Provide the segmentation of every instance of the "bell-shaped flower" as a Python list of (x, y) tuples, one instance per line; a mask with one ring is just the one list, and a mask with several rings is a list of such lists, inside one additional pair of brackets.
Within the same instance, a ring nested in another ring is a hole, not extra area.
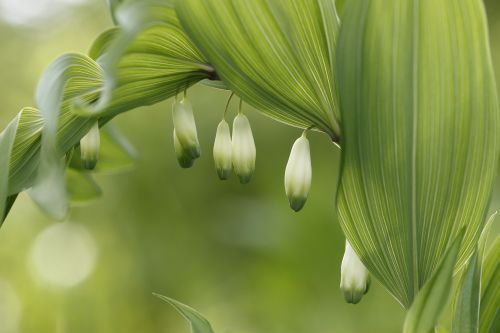
[(289, 201), (290, 207), (295, 211), (299, 211), (305, 205), (311, 185), (312, 171), (309, 141), (306, 136), (306, 131), (304, 134), (298, 139), (297, 139), (293, 145), (285, 171), (285, 191)]
[(224, 119), (218, 124), (215, 140), (213, 151), (213, 155), (216, 169), (218, 175), (221, 180), (225, 180), (229, 178), (233, 168), (232, 161), (232, 146), (230, 129), (228, 124)]
[(369, 272), (363, 264), (347, 240), (346, 241), (346, 246), (344, 255), (341, 266), (341, 280), (340, 287), (347, 303), (357, 304), (362, 299), (363, 295), (367, 293), (369, 289), (371, 281)]
[(94, 125), (90, 129), (88, 133), (80, 140), (80, 146), (82, 165), (84, 169), (93, 170), (96, 166), (99, 157), (100, 143), (100, 135), (98, 122), (96, 121)]
[(179, 164), (182, 168), (190, 168), (194, 163), (194, 159), (189, 156), (184, 149), (179, 140), (176, 131), (176, 129), (174, 129), (173, 133), (174, 147), (177, 160)]
[(234, 170), (239, 178), (240, 182), (244, 184), (249, 182), (255, 169), (256, 151), (254, 140), (250, 124), (247, 117), (240, 112), (235, 118), (233, 124), (232, 151), (232, 158)]
[(174, 103), (172, 112), (173, 116), (173, 123), (176, 130), (177, 137), (179, 142), (182, 146), (184, 151), (191, 159), (195, 159), (199, 157), (201, 152), (200, 145), (198, 139), (196, 125), (192, 107), (188, 99), (184, 97), (182, 100)]

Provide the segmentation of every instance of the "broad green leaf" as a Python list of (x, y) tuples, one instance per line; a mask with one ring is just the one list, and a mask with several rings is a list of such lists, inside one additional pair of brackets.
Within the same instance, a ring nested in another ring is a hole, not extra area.
[(102, 192), (98, 185), (92, 178), (90, 174), (85, 172), (80, 172), (76, 170), (72, 169), (66, 169), (65, 176), (65, 181), (67, 189), (69, 199), (72, 204), (81, 204), (100, 197)]
[(176, 309), (190, 324), (191, 329), (192, 333), (214, 333), (214, 332), (209, 322), (197, 311), (186, 305), (179, 302), (175, 300), (162, 295), (154, 293), (155, 296), (166, 302)]
[(339, 22), (335, 8), (334, 0), (254, 0), (250, 1), (230, 0), (184, 0), (176, 2), (176, 8), (180, 21), (188, 34), (215, 68), (217, 74), (228, 87), (247, 102), (273, 118), (291, 125), (306, 128), (312, 126), (326, 133), (336, 140), (340, 134), (339, 125), (339, 114), (335, 73), (336, 41)]
[(337, 201), (339, 220), (348, 240), (367, 267), (405, 307), (409, 306), (417, 293), (432, 275), (450, 243), (465, 225), (466, 231), (456, 267), (461, 267), (470, 256), (484, 224), (495, 172), (497, 116), (499, 112), (482, 0), (415, 0), (399, 1), (385, 0), (375, 1), (351, 0), (346, 3), (338, 45), (338, 77), (342, 116), (342, 145), (343, 155)]
[(457, 237), (445, 255), (443, 260), (439, 265), (434, 274), (427, 282), (417, 295), (406, 316), (403, 331), (403, 333), (429, 333), (435, 327), (440, 316), (447, 304), (452, 287), (452, 281), (454, 269), (459, 252), (461, 243), (463, 239), (463, 231)]
[(454, 312), (452, 328), (452, 333), (477, 333), (479, 328), (480, 299), (481, 295), (481, 278), (484, 248), (485, 247), (489, 232), (493, 223), (496, 213), (490, 217), (483, 230), (479, 241), (471, 257), (468, 262), (458, 288), (458, 298), (454, 307)]
[(479, 332), (482, 333), (495, 333), (499, 331), (500, 327), (500, 236), (497, 236), (491, 248), (485, 258), (483, 265), (481, 301)]
[(91, 54), (104, 70), (105, 83), (99, 102), (94, 105), (79, 110), (79, 114), (83, 116), (111, 117), (123, 111), (124, 106), (128, 109), (156, 103), (181, 92), (200, 80), (210, 78), (214, 75), (214, 69), (208, 63), (181, 28), (171, 1), (159, 0), (146, 0), (142, 1), (129, 1), (118, 7), (115, 14), (120, 27), (104, 32), (96, 41), (90, 50)]

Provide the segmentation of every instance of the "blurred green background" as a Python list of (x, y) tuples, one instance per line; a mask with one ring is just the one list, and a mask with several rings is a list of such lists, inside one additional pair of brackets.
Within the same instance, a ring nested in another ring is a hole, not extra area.
[[(69, 220), (75, 228), (73, 234), (62, 234), (63, 240), (38, 235), (56, 224), (43, 215), (25, 194), (21, 195), (0, 233), (0, 333), (63, 332), (177, 333), (188, 332), (186, 324), (169, 306), (152, 296), (152, 292), (162, 293), (195, 307), (211, 321), (216, 331), (225, 333), (400, 332), (404, 311), (376, 280), (369, 294), (356, 306), (345, 304), (339, 289), (340, 265), (343, 253), (344, 239), (335, 217), (334, 202), (340, 152), (321, 134), (312, 135), (313, 181), (311, 193), (305, 208), (298, 214), (289, 209), (283, 187), (283, 175), (291, 145), (300, 132), (265, 118), (247, 106), (245, 110), (252, 123), (257, 149), (257, 170), (250, 184), (241, 186), (234, 175), (227, 183), (219, 181), (214, 170), (211, 153), (216, 127), (221, 117), (229, 93), (197, 85), (188, 92), (195, 109), (203, 155), (192, 169), (184, 170), (177, 167), (172, 145), (171, 100), (117, 117), (116, 122), (140, 153), (136, 168), (130, 172), (96, 177), (105, 194), (97, 202), (73, 209)], [(103, 0), (0, 0), (0, 105), (0, 129), (24, 106), (33, 105), (34, 88), (44, 67), (58, 55), (69, 51), (84, 52), (99, 33), (112, 25)], [(486, 4), (490, 24), (493, 56), (500, 82), (500, 4), (498, 0), (488, 0)], [(491, 210), (499, 208), (499, 196), (495, 194)], [(54, 272), (58, 272), (59, 284), (49, 283)], [(65, 279), (74, 280), (71, 288), (63, 287)], [(37, 269), (46, 260), (48, 273)]]

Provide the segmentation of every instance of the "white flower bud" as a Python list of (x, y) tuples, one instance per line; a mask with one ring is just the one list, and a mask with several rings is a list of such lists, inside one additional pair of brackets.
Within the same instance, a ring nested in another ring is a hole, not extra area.
[(174, 148), (178, 163), (183, 168), (190, 168), (194, 163), (194, 159), (192, 158), (188, 155), (179, 141), (176, 131), (174, 127), (173, 136), (174, 144)]
[(185, 97), (180, 101), (173, 104), (173, 123), (176, 130), (178, 141), (182, 146), (184, 151), (191, 159), (195, 159), (199, 157), (201, 151), (198, 139), (196, 125), (191, 103)]
[(299, 139), (297, 139), (293, 145), (285, 171), (285, 191), (289, 201), (290, 207), (295, 211), (299, 211), (305, 205), (311, 185), (312, 172), (309, 141), (304, 133)]
[(215, 140), (213, 151), (213, 155), (215, 163), (216, 170), (218, 175), (221, 180), (225, 180), (228, 179), (232, 171), (233, 166), (232, 163), (232, 146), (230, 129), (228, 124), (224, 119), (218, 124)]
[(341, 266), (341, 280), (340, 287), (343, 293), (346, 302), (354, 304), (358, 303), (364, 295), (368, 292), (371, 281), (369, 273), (347, 240), (346, 241), (346, 246), (344, 255)]
[(244, 184), (249, 182), (255, 169), (256, 151), (255, 145), (251, 128), (247, 117), (240, 113), (235, 118), (233, 124), (232, 153), (232, 157), (234, 169), (235, 172), (239, 178), (240, 182)]
[(98, 122), (96, 121), (94, 125), (90, 129), (88, 133), (80, 140), (80, 147), (82, 164), (85, 169), (92, 170), (95, 168), (99, 157), (100, 143), (100, 135)]

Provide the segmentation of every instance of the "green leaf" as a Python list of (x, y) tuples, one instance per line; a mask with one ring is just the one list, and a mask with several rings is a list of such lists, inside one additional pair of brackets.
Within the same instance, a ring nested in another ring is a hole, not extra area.
[(20, 117), (16, 117), (0, 135), (0, 156), (3, 156), (0, 160), (0, 225), (2, 224), (10, 209), (8, 201), (9, 194), (8, 191), (9, 167), (12, 153), (12, 148), (14, 144), (19, 118)]
[(338, 45), (338, 76), (342, 116), (342, 155), (341, 177), (337, 195), (339, 219), (347, 238), (365, 265), (405, 307), (409, 306), (417, 293), (432, 275), (450, 243), (465, 225), (466, 231), (457, 266), (461, 267), (471, 255), (484, 224), (492, 188), (497, 150), (498, 105), (482, 0), (441, 0), (375, 1), (351, 0), (346, 3)]
[(120, 28), (114, 27), (100, 34), (93, 43), (90, 48), (88, 54), (91, 59), (96, 60), (105, 54), (105, 53), (112, 44), (117, 37), (120, 32)]
[(188, 306), (168, 297), (159, 294), (153, 293), (153, 295), (168, 303), (178, 311), (190, 324), (191, 329), (192, 333), (214, 333), (214, 332), (209, 322), (197, 311)]
[(69, 198), (71, 204), (81, 204), (99, 198), (102, 194), (101, 190), (95, 181), (94, 181), (89, 173), (82, 172), (72, 169), (66, 169), (65, 176), (65, 181)]
[(454, 309), (453, 325), (452, 333), (477, 333), (479, 328), (480, 299), (481, 295), (481, 279), (483, 256), (484, 250), (489, 232), (493, 223), (496, 214), (495, 212), (489, 219), (483, 230), (478, 244), (467, 264), (466, 268), (458, 288), (458, 297)]
[(78, 54), (67, 54), (54, 61), (44, 72), (38, 86), (36, 96), (37, 102), (44, 120), (41, 148), (40, 162), (34, 187), (29, 192), (32, 199), (47, 213), (57, 219), (63, 219), (67, 214), (69, 207), (69, 202), (65, 186), (64, 177), (65, 164), (62, 158), (65, 153), (59, 149), (57, 134), (63, 102), (70, 96), (88, 95), (97, 93), (102, 87), (102, 70), (94, 61), (86, 56)]
[(452, 331), (454, 333), (478, 332), (478, 327), (480, 303), (480, 279), (481, 275), (480, 268), (480, 264), (477, 251), (474, 251), (470, 259), (460, 285), (460, 292), (458, 300), (455, 306), (454, 318), (453, 322)]
[(459, 252), (461, 243), (463, 239), (463, 231), (457, 237), (445, 255), (443, 260), (438, 267), (433, 275), (417, 295), (406, 316), (403, 331), (403, 333), (429, 333), (435, 327), (440, 316), (447, 304), (452, 287), (452, 281), (454, 269)]
[(306, 128), (313, 126), (334, 138), (340, 135), (335, 72), (336, 42), (339, 23), (333, 0), (277, 0), (273, 1), (259, 0), (248, 1), (230, 0), (184, 0), (176, 2), (176, 8), (180, 21), (188, 34), (215, 68), (217, 74), (228, 87), (247, 102), (271, 117), (291, 125)]
[(18, 195), (17, 194), (15, 195), (9, 196), (6, 201), (6, 203), (4, 215), (2, 219), (2, 223), (4, 219), (5, 220), (6, 217), (9, 213), (14, 204), (17, 199)]
[(98, 103), (79, 109), (77, 114), (87, 117), (112, 117), (123, 111), (124, 106), (127, 110), (140, 106), (155, 104), (184, 90), (200, 80), (210, 78), (214, 75), (214, 70), (183, 31), (177, 18), (172, 1), (158, 0), (146, 0), (142, 1), (128, 1), (116, 9), (116, 16), (120, 27), (105, 32), (99, 37), (91, 48), (90, 53), (104, 70), (105, 84)]
[(499, 331), (500, 327), (500, 236), (497, 236), (491, 248), (485, 258), (483, 265), (481, 301), (479, 332), (482, 333), (495, 333)]

